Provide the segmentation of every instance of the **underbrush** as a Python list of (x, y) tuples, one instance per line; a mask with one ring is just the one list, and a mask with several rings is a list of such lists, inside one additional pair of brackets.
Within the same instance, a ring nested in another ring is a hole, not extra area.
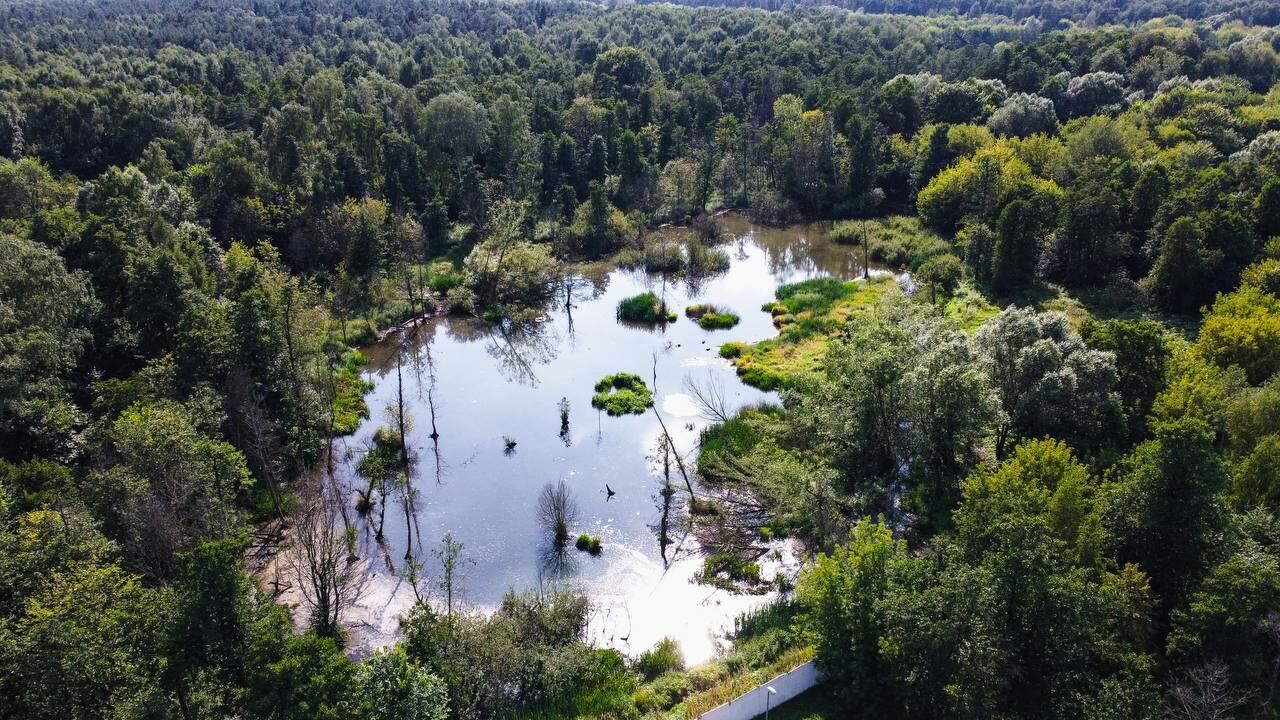
[[(636, 709), (643, 713), (670, 718), (694, 718), (812, 659), (814, 655), (812, 640), (802, 621), (798, 607), (792, 601), (781, 599), (739, 616), (732, 637), (735, 645), (725, 655), (707, 664), (683, 670), (667, 669), (653, 677), (649, 677), (660, 665), (651, 666), (650, 673), (641, 673), (646, 681), (632, 696)], [(636, 670), (641, 671), (638, 660)]]
[(738, 457), (743, 455), (758, 443), (763, 436), (762, 425), (781, 416), (783, 410), (780, 406), (768, 403), (745, 407), (725, 421), (711, 425), (701, 432), (697, 462), (698, 475), (708, 478), (711, 474), (711, 466), (718, 457)]

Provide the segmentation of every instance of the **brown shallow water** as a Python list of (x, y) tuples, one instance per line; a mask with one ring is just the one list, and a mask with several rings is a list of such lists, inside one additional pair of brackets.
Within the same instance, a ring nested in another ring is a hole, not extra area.
[[(701, 563), (696, 541), (672, 524), (667, 545), (661, 544), (663, 472), (655, 457), (662, 429), (655, 414), (611, 418), (591, 408), (592, 385), (605, 374), (628, 370), (653, 382), (655, 403), (681, 453), (695, 454), (699, 432), (707, 425), (685, 387), (686, 378), (722, 387), (730, 409), (777, 397), (742, 384), (716, 350), (725, 340), (756, 341), (775, 335), (769, 314), (760, 310), (779, 284), (818, 276), (859, 277), (861, 252), (829, 243), (825, 225), (763, 229), (734, 214), (721, 218), (732, 239), (722, 246), (733, 261), (727, 273), (693, 282), (616, 268), (574, 277), (572, 307), (566, 310), (563, 297), (547, 308), (541, 322), (514, 325), (444, 317), (421, 326), (402, 350), (401, 378), (415, 426), (407, 441), (415, 454), (412, 471), (415, 494), (409, 518), (395, 497), (387, 508), (384, 544), (375, 542), (371, 524), (352, 512), (369, 573), (355, 616), (357, 644), (367, 649), (394, 640), (399, 617), (415, 599), (406, 579), (406, 550), (419, 562), (430, 580), (439, 580), (440, 563), (433, 553), (446, 532), (462, 543), (461, 594), (467, 606), (481, 611), (496, 606), (507, 591), (564, 586), (586, 594), (593, 602), (593, 640), (635, 654), (667, 636), (679, 639), (689, 663), (710, 659), (736, 615), (768, 600), (770, 596), (738, 596), (691, 582)], [(370, 348), (366, 375), (376, 386), (367, 398), (373, 416), (340, 442), (337, 479), (349, 491), (364, 484), (353, 470), (397, 393), (395, 341)], [(731, 308), (742, 318), (731, 330), (705, 331), (685, 317), (657, 329), (620, 324), (614, 315), (618, 300), (646, 290), (665, 292), (669, 306), (680, 311), (688, 304), (705, 301)], [(574, 550), (553, 554), (534, 508), (543, 485), (564, 478), (581, 510), (572, 531), (601, 536), (605, 550), (597, 558)], [(776, 571), (795, 572), (787, 545), (761, 563), (768, 578)], [(570, 405), (570, 431), (562, 436), (558, 405), (563, 397)], [(432, 442), (431, 404), (440, 438)], [(518, 443), (510, 452), (504, 445), (506, 435)], [(672, 483), (684, 486), (673, 470)]]

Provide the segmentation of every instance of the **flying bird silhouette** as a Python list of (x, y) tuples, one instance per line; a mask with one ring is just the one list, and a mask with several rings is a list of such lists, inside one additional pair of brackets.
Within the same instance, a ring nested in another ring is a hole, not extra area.
[(611, 489), (606, 482), (606, 492), (607, 494), (606, 501), (610, 500), (616, 493)]

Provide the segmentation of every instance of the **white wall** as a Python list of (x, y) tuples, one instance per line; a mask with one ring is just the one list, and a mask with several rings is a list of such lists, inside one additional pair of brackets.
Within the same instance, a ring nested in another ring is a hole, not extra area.
[(765, 713), (766, 705), (767, 686), (773, 687), (777, 692), (768, 700), (770, 708), (775, 708), (817, 684), (819, 675), (812, 660), (738, 697), (699, 716), (700, 720), (750, 720)]

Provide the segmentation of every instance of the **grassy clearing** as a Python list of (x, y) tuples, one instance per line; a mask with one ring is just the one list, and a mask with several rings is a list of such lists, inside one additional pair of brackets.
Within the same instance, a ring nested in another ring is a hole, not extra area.
[(739, 376), (746, 383), (765, 390), (777, 389), (800, 374), (819, 370), (829, 338), (845, 325), (850, 317), (872, 306), (897, 283), (890, 276), (876, 276), (867, 281), (845, 282), (835, 278), (821, 278), (780, 286), (776, 292), (776, 300), (764, 306), (764, 310), (772, 314), (780, 336), (751, 345), (737, 342), (727, 343), (720, 348), (721, 356), (734, 361)]

